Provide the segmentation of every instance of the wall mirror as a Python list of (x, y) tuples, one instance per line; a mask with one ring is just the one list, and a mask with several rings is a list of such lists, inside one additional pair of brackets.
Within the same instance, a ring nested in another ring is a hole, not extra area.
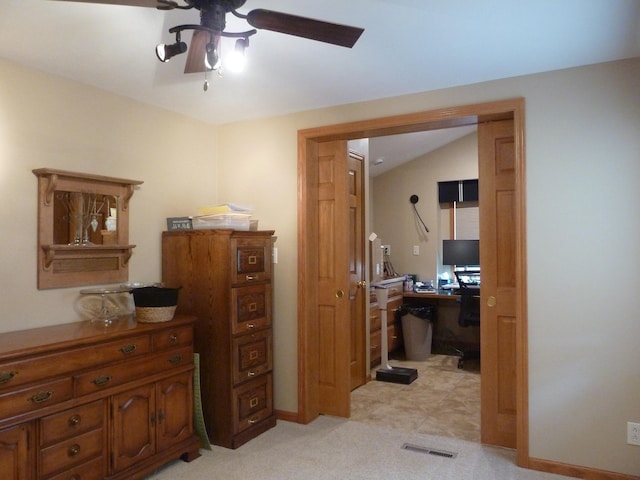
[(38, 178), (38, 288), (42, 289), (122, 282), (128, 281), (128, 263), (135, 245), (129, 245), (129, 205), (135, 186), (144, 183), (140, 181), (42, 168), (32, 171)]

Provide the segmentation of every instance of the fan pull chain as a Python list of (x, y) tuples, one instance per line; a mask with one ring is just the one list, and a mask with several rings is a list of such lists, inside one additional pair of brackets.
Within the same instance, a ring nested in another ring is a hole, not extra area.
[(208, 72), (205, 68), (205, 80), (203, 86), (203, 91), (207, 91), (209, 87), (208, 76)]

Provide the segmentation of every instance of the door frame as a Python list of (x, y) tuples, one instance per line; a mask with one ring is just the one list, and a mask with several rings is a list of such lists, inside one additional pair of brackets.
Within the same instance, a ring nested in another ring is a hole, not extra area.
[(318, 267), (315, 253), (319, 247), (316, 237), (317, 205), (316, 199), (317, 171), (316, 164), (318, 143), (339, 140), (349, 140), (432, 130), (477, 124), (481, 122), (510, 118), (514, 120), (516, 202), (516, 312), (518, 320), (516, 327), (516, 395), (517, 417), (516, 426), (517, 464), (525, 468), (529, 467), (528, 378), (528, 353), (526, 247), (525, 140), (524, 131), (525, 105), (523, 97), (499, 101), (446, 108), (313, 128), (298, 131), (298, 421), (307, 424), (319, 416), (318, 399), (318, 374), (319, 343), (317, 327), (314, 322), (317, 316), (314, 286)]

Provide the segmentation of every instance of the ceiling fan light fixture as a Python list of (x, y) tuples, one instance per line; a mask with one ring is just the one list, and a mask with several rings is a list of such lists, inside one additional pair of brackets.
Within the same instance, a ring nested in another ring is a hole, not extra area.
[(229, 56), (225, 59), (225, 65), (230, 71), (238, 73), (243, 71), (246, 63), (245, 51), (249, 44), (249, 38), (239, 38), (235, 43), (234, 49), (230, 52)]
[(171, 58), (175, 56), (183, 53), (187, 51), (187, 46), (185, 42), (177, 41), (176, 43), (169, 45), (164, 44), (160, 44), (156, 46), (156, 54), (159, 60), (164, 63), (168, 62)]
[(207, 70), (216, 70), (220, 67), (221, 63), (220, 57), (217, 50), (215, 43), (211, 42), (206, 45), (206, 54), (204, 60), (205, 66)]

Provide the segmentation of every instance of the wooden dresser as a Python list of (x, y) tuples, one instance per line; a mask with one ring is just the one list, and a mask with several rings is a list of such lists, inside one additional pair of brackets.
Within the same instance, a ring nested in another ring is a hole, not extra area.
[(195, 342), (196, 350), (200, 355), (202, 401), (205, 423), (211, 443), (229, 448), (236, 448), (275, 425), (276, 421), (273, 408), (272, 349), (272, 257), (273, 231), (236, 231), (227, 229), (164, 232), (162, 242), (162, 279), (166, 285), (181, 286), (177, 312), (197, 315)]
[(0, 334), (0, 470), (3, 479), (20, 480), (66, 480), (139, 479), (171, 460), (178, 458), (190, 461), (198, 457), (200, 442), (193, 432), (193, 317), (177, 317), (168, 322), (153, 324), (138, 324), (130, 317), (122, 317), (107, 327), (86, 322), (73, 323)]
[[(403, 347), (403, 337), (402, 333), (401, 320), (396, 318), (396, 312), (402, 304), (403, 300), (403, 281), (400, 280), (387, 283), (387, 294), (388, 298), (386, 307), (387, 311), (386, 321), (388, 350), (389, 354), (397, 351)], [(380, 365), (381, 359), (381, 329), (382, 323), (380, 306), (377, 300), (376, 289), (372, 288), (370, 291), (370, 368), (374, 368)]]

